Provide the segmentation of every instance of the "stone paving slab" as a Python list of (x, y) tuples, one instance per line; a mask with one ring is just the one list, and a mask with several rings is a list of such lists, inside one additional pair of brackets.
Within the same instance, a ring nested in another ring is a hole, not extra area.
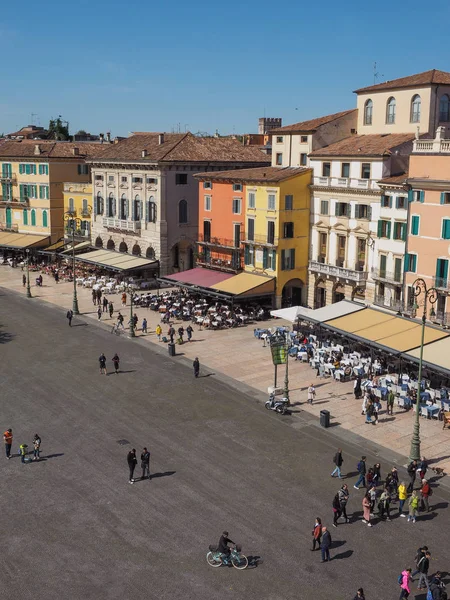
[[(301, 403), (301, 409), (319, 419), (320, 410), (328, 409), (332, 416), (332, 421), (344, 430), (356, 434), (377, 445), (394, 450), (405, 457), (409, 455), (414, 413), (395, 407), (393, 420), (381, 412), (378, 426), (366, 425), (361, 414), (361, 400), (355, 400), (352, 392), (353, 382), (339, 383), (329, 379), (319, 379), (309, 365), (291, 359), (289, 366), (289, 379), (290, 397), (293, 404)], [(176, 347), (177, 353), (192, 361), (197, 355), (201, 363), (211, 371), (223, 374), (257, 390), (262, 400), (267, 394), (267, 387), (273, 384), (274, 369), (271, 362), (270, 349), (263, 346), (263, 342), (253, 336), (253, 328), (289, 324), (281, 320), (271, 320), (234, 329), (212, 331), (194, 326), (193, 342)], [(443, 430), (441, 422), (420, 418), (421, 450), (434, 466), (439, 466), (450, 474), (450, 429)], [(32, 285), (31, 289), (33, 297), (53, 304), (66, 310), (72, 306), (73, 284), (65, 282), (56, 284), (52, 278), (45, 275), (42, 289)], [(145, 315), (148, 322), (148, 335), (136, 332), (139, 339), (148, 343), (159, 344), (154, 330), (160, 321), (160, 315), (148, 309), (137, 307), (133, 309), (139, 319), (139, 328)], [(0, 265), (0, 286), (25, 294), (25, 289), (22, 284), (22, 270)], [(79, 307), (83, 317), (97, 320), (97, 307), (92, 304), (92, 290), (77, 286)], [(102, 314), (101, 323), (109, 327), (115, 323), (117, 312), (121, 311), (127, 323), (130, 313), (130, 304), (122, 308), (119, 294), (108, 295), (114, 304), (115, 316), (111, 320), (106, 312)], [(316, 402), (311, 406), (306, 404), (306, 389), (312, 381), (316, 386)], [(284, 386), (284, 369), (281, 365), (278, 369), (278, 385)], [(176, 331), (181, 324), (186, 329), (188, 322), (174, 321)], [(163, 335), (167, 333), (168, 326), (163, 324)], [(29, 279), (34, 282), (34, 272)], [(78, 322), (76, 316), (72, 324)], [(159, 343), (163, 349), (165, 344)]]

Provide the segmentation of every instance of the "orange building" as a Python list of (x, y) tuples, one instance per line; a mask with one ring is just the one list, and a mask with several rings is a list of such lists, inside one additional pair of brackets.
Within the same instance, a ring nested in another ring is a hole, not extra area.
[[(449, 270), (450, 248), (450, 139), (444, 138), (445, 128), (439, 126), (435, 140), (415, 139), (414, 149), (410, 159), (408, 184), (412, 187), (409, 193), (409, 206), (408, 233), (405, 258), (405, 280), (407, 304), (406, 308), (410, 310), (414, 304), (413, 283), (419, 277), (425, 280), (428, 287), (436, 287), (438, 294), (437, 302), (433, 306), (436, 315), (432, 320), (445, 324), (450, 323), (450, 303), (448, 297), (450, 293), (450, 274)], [(419, 306), (424, 298), (418, 300)]]

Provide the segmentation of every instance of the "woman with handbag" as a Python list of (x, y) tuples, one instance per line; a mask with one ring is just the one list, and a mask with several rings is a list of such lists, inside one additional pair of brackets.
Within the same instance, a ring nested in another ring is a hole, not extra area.
[(316, 519), (312, 533), (313, 537), (313, 546), (311, 550), (312, 551), (316, 550), (316, 545), (320, 548), (321, 537), (322, 535), (322, 523), (320, 518), (316, 516)]

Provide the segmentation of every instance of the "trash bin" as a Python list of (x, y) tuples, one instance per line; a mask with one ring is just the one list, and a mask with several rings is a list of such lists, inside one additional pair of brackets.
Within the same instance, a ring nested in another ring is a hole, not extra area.
[(170, 343), (169, 342), (168, 347), (169, 356), (173, 356), (172, 357), (176, 355), (176, 350), (175, 343)]
[(320, 425), (325, 428), (328, 428), (330, 425), (330, 412), (327, 410), (321, 410), (320, 413)]

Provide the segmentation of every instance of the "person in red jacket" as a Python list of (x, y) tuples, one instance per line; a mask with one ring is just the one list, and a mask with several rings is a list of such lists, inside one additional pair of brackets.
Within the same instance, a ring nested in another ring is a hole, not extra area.
[(429, 502), (429, 496), (433, 495), (432, 494), (432, 491), (430, 486), (427, 480), (426, 479), (422, 479), (422, 485), (420, 490), (421, 496), (422, 506), (424, 511), (428, 512), (430, 511)]
[(314, 528), (312, 532), (313, 538), (313, 546), (311, 550), (313, 552), (316, 548), (316, 544), (320, 549), (320, 545), (322, 533), (322, 523), (320, 518), (316, 517)]

